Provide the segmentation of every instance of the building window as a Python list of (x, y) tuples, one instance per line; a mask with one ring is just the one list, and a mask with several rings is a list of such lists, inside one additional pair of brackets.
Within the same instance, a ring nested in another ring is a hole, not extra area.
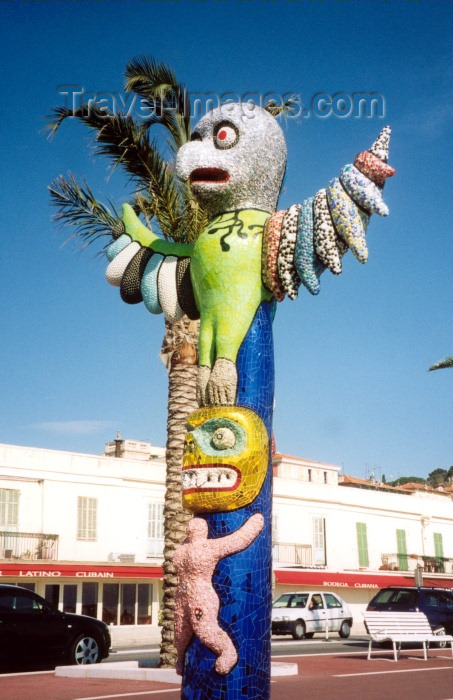
[(82, 607), (81, 611), (82, 615), (85, 615), (96, 618), (97, 616), (97, 612), (98, 594), (99, 584), (96, 582), (87, 582), (82, 584)]
[(118, 625), (151, 624), (152, 584), (143, 583), (127, 583), (123, 584), (103, 584), (102, 617), (104, 623)]
[(19, 523), (19, 504), (20, 490), (6, 489), (1, 488), (0, 491), (0, 526), (17, 526)]
[(60, 584), (47, 584), (45, 587), (45, 594), (44, 596), (47, 602), (54, 608), (58, 608), (59, 602), (60, 588)]
[(326, 566), (326, 555), (325, 532), (325, 519), (322, 517), (313, 517), (313, 564), (316, 566)]
[(77, 591), (77, 584), (65, 584), (63, 588), (63, 612), (72, 613), (76, 613)]
[(396, 530), (397, 544), (397, 550), (398, 566), (399, 570), (408, 571), (408, 562), (406, 540), (406, 534), (405, 530), (398, 529)]
[(309, 469), (307, 470), (308, 474), (308, 481), (311, 482), (312, 480), (312, 469)]
[(137, 624), (151, 624), (151, 584), (137, 584)]
[(367, 530), (366, 523), (357, 522), (356, 525), (357, 542), (358, 556), (359, 567), (367, 568), (369, 565), (368, 547), (367, 538)]
[(95, 541), (97, 537), (97, 498), (82, 497), (78, 497), (78, 510), (77, 533), (77, 540)]
[(118, 624), (119, 594), (119, 584), (103, 584), (102, 619), (106, 624)]
[(122, 584), (121, 589), (121, 606), (120, 625), (133, 625), (135, 622), (136, 594), (136, 583), (128, 583), (126, 584)]
[(148, 522), (147, 533), (148, 537), (147, 550), (147, 557), (159, 557), (163, 556), (164, 538), (164, 530), (163, 503), (152, 502), (148, 504)]
[(324, 484), (327, 484), (328, 482), (328, 475), (327, 471), (324, 471)]

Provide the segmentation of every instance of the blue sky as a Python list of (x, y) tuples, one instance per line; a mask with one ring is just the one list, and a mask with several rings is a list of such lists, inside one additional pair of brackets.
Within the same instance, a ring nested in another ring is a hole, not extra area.
[(112, 174), (106, 161), (93, 157), (89, 130), (70, 120), (50, 143), (42, 133), (43, 119), (52, 106), (65, 104), (57, 86), (73, 84), (95, 92), (122, 91), (124, 66), (132, 57), (147, 54), (169, 64), (192, 92), (289, 92), (299, 94), (307, 107), (316, 93), (378, 92), (385, 97), (385, 117), (310, 117), (287, 121), (288, 169), (279, 207), (286, 207), (315, 193), (361, 150), (368, 148), (386, 122), (393, 127), (390, 162), (398, 172), (384, 190), (391, 215), (386, 219), (372, 218), (368, 234), (370, 261), (363, 267), (348, 253), (341, 278), (324, 273), (318, 298), (301, 291), (297, 301), (280, 303), (275, 323), (276, 381), (275, 437), (280, 452), (342, 465), (346, 473), (364, 477), (374, 470), (377, 476), (427, 475), (432, 469), (453, 465), (451, 418), (452, 370), (427, 373), (429, 365), (452, 353), (451, 312), (451, 143), (452, 91), (448, 79), (452, 63), (451, 4), (444, 2), (305, 2), (213, 0), (44, 2), (10, 2), (2, 7), (5, 35), (0, 48), (3, 107), (2, 261), (0, 442), (99, 454), (120, 428), (123, 437), (165, 443), (167, 377), (158, 357), (163, 330), (163, 317), (152, 317), (142, 306), (128, 307), (104, 280), (105, 264), (89, 252), (79, 253), (54, 226), (47, 187), (56, 176), (71, 171), (88, 182), (97, 195), (120, 205), (131, 193), (131, 184), (119, 170)]

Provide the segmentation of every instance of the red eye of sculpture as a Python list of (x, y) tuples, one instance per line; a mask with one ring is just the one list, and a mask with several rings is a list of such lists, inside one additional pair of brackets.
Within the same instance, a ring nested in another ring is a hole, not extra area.
[(239, 132), (235, 125), (230, 122), (223, 121), (217, 125), (214, 131), (214, 145), (220, 149), (226, 149), (231, 148), (236, 145), (239, 139)]

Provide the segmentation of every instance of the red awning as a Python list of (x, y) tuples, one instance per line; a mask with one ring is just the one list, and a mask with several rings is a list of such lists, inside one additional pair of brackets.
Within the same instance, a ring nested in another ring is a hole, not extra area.
[[(351, 573), (325, 571), (280, 569), (274, 571), (275, 576), (278, 584), (300, 586), (339, 588), (353, 588), (378, 589), (392, 585), (415, 586), (414, 575), (395, 574), (374, 572), (370, 573), (357, 572)], [(430, 578), (423, 576), (423, 585), (446, 588), (453, 588), (453, 577), (447, 578), (434, 578), (430, 574)]]
[(120, 565), (113, 565), (109, 564), (103, 565), (96, 565), (72, 563), (68, 564), (56, 563), (29, 564), (25, 562), (4, 563), (0, 561), (0, 581), (7, 576), (25, 580), (40, 578), (50, 578), (55, 579), (68, 577), (82, 580), (93, 579), (108, 579), (131, 578), (140, 579), (163, 578), (163, 568), (158, 566)]

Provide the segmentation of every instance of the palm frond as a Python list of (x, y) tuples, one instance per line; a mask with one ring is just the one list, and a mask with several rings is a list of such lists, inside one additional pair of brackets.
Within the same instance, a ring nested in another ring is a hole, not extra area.
[(74, 176), (70, 172), (68, 181), (61, 175), (49, 186), (52, 204), (59, 208), (53, 218), (61, 224), (77, 227), (77, 230), (64, 243), (76, 237), (82, 239), (86, 242), (81, 249), (102, 237), (106, 236), (110, 237), (104, 248), (111, 242), (112, 231), (120, 218), (114, 206), (110, 203), (110, 208), (97, 200), (86, 182), (82, 186), (78, 184)]
[(206, 212), (200, 205), (193, 195), (188, 184), (184, 183), (182, 191), (182, 195), (184, 203), (183, 211), (181, 221), (181, 227), (184, 232), (187, 242), (193, 242), (196, 240), (208, 223), (208, 217)]
[(429, 371), (437, 370), (440, 369), (444, 368), (453, 367), (453, 356), (447, 356), (447, 357), (440, 361), (429, 367)]
[(140, 95), (153, 110), (154, 114), (161, 118), (164, 125), (170, 132), (177, 149), (190, 138), (190, 100), (185, 86), (178, 82), (172, 69), (168, 66), (153, 59), (142, 56), (131, 60), (126, 66), (125, 75), (125, 89)]
[(55, 133), (66, 117), (75, 117), (97, 132), (95, 140), (95, 154), (107, 156), (113, 161), (113, 168), (120, 166), (137, 182), (139, 189), (148, 191), (156, 201), (156, 216), (164, 237), (180, 239), (180, 218), (181, 220), (179, 185), (172, 169), (160, 154), (155, 143), (150, 141), (147, 132), (129, 116), (113, 115), (91, 104), (73, 111), (69, 109), (58, 107), (53, 110), (53, 114), (49, 119), (48, 128), (51, 133)]
[[(152, 125), (159, 124), (169, 131), (168, 145), (173, 154), (190, 138), (190, 107), (188, 94), (183, 85), (177, 82), (175, 75), (167, 65), (145, 58), (131, 60), (126, 69), (126, 89), (131, 89), (155, 107), (151, 115), (146, 121), (140, 122), (131, 116), (118, 113), (113, 114), (93, 103), (82, 106), (75, 110), (64, 107), (55, 107), (47, 118), (46, 129), (50, 137), (54, 136), (64, 121), (72, 117), (78, 119), (95, 132), (95, 155), (103, 155), (111, 160), (113, 170), (119, 166), (134, 180), (137, 190), (135, 194), (134, 207), (138, 213), (142, 213), (148, 222), (152, 219), (157, 223), (164, 237), (179, 241), (194, 241), (208, 221), (206, 215), (191, 193), (190, 188), (177, 180), (172, 164), (164, 159), (156, 140), (150, 141), (149, 130)], [(87, 214), (89, 201), (95, 199), (85, 182), (85, 188), (80, 188), (71, 176), (69, 183), (62, 178), (51, 185), (51, 193), (55, 203), (62, 209), (59, 218), (75, 225), (76, 218)], [(91, 231), (88, 219), (82, 223), (82, 230)], [(71, 200), (75, 209), (70, 211)]]

